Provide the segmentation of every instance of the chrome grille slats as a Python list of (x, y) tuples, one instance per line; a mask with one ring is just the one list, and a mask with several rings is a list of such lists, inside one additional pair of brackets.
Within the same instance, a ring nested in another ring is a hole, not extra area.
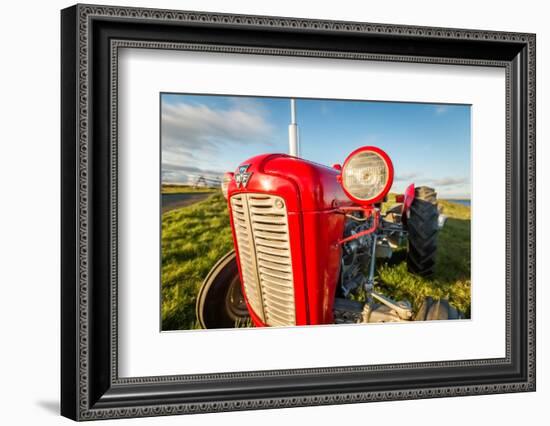
[(291, 265), (286, 265), (282, 263), (277, 263), (283, 260), (276, 257), (264, 255), (260, 253), (261, 254), (257, 254), (258, 262), (260, 268), (264, 267), (268, 269), (285, 272), (292, 272)]
[(264, 247), (268, 247), (280, 249), (282, 248), (283, 249), (287, 247), (286, 242), (286, 240), (283, 241), (279, 240), (268, 239), (260, 237), (257, 235), (255, 241), (256, 239), (256, 244), (261, 246)]
[(278, 225), (285, 225), (285, 223), (284, 218), (282, 218), (275, 216), (266, 215), (262, 214), (263, 215), (257, 214), (254, 219), (253, 223), (257, 224)]
[(259, 268), (260, 272), (263, 274), (274, 277), (279, 278), (284, 280), (288, 280), (292, 279), (292, 278), (291, 274), (267, 268)]
[(286, 234), (279, 234), (266, 232), (262, 231), (257, 231), (256, 229), (255, 233), (255, 237), (260, 238), (267, 239), (271, 241), (275, 240), (283, 242), (288, 243), (288, 235)]
[(269, 254), (282, 257), (286, 257), (289, 253), (287, 249), (276, 248), (269, 246), (262, 245), (257, 242), (256, 245), (257, 251), (260, 253)]
[(235, 233), (238, 247), (241, 266), (241, 272), (243, 280), (243, 286), (247, 296), (248, 301), (254, 311), (263, 322), (265, 320), (259, 280), (255, 258), (254, 245), (251, 234), (249, 230), (251, 226), (249, 216), (246, 212), (246, 196), (236, 195), (231, 198), (231, 204)]
[[(282, 224), (271, 224), (260, 222), (256, 220), (257, 221), (253, 221), (254, 225), (254, 230), (264, 231), (282, 234), (283, 233), (284, 233), (286, 223)], [(286, 232), (285, 235), (286, 237)]]
[(255, 194), (235, 194), (230, 199), (237, 242), (239, 251), (245, 291), (249, 302), (252, 308), (265, 324), (272, 326), (287, 326), (296, 324), (291, 252), (288, 234), (288, 217), (283, 198), (271, 195)]

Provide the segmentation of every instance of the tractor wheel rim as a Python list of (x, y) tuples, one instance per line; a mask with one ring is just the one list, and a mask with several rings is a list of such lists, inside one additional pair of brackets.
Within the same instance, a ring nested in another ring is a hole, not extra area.
[(231, 283), (228, 289), (226, 296), (226, 307), (229, 313), (235, 320), (249, 317), (248, 309), (243, 295), (241, 289), (240, 279), (236, 278)]

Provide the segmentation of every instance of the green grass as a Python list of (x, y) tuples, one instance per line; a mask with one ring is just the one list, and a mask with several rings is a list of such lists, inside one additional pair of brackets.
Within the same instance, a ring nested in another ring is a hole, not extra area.
[(219, 189), (205, 200), (187, 207), (180, 208), (163, 214), (162, 219), (162, 330), (173, 330), (198, 328), (195, 316), (195, 300), (202, 282), (213, 265), (225, 254), (232, 249), (233, 245), (226, 202)]
[(207, 192), (212, 193), (219, 191), (219, 188), (204, 187), (200, 187), (196, 188), (192, 186), (187, 185), (169, 184), (162, 184), (162, 194), (189, 193), (203, 193)]
[[(470, 293), (471, 289), (470, 266), (470, 208), (459, 204), (444, 200), (439, 200), (438, 204), (443, 208), (443, 212), (448, 218), (444, 227), (438, 235), (438, 248), (436, 260), (436, 270), (434, 275), (428, 279), (407, 272), (406, 261), (406, 247), (396, 250), (390, 262), (382, 263), (377, 267), (378, 283), (377, 290), (397, 300), (405, 299), (412, 303), (415, 312), (420, 306), (425, 296), (430, 296), (436, 298), (448, 298), (451, 303), (464, 313), (466, 318), (470, 318), (470, 308), (471, 302)], [(388, 205), (394, 204), (391, 196)]]
[[(207, 199), (192, 205), (164, 213), (162, 219), (162, 330), (198, 329), (195, 315), (195, 304), (197, 295), (202, 282), (213, 265), (233, 247), (226, 201), (219, 190), (214, 190)], [(446, 297), (469, 318), (470, 312), (470, 208), (456, 203), (440, 200), (439, 204), (443, 207), (443, 213), (449, 217), (445, 226), (439, 234), (436, 273), (429, 279), (424, 278), (408, 273), (406, 266), (406, 249), (402, 248), (395, 251), (390, 262), (381, 262), (377, 267), (377, 290), (397, 300), (408, 299), (416, 311), (425, 296), (440, 298)], [(393, 204), (394, 199), (392, 194), (384, 207)]]

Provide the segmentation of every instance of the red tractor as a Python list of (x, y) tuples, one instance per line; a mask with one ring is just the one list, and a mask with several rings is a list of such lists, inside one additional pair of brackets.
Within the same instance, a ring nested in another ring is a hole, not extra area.
[(234, 244), (234, 249), (217, 263), (204, 281), (197, 300), (197, 318), (203, 328), (227, 328), (253, 324), (258, 327), (269, 326), (295, 326), (340, 323), (377, 322), (460, 318), (460, 313), (445, 301), (427, 299), (415, 314), (407, 301), (395, 301), (375, 291), (375, 268), (377, 259), (390, 259), (395, 248), (408, 240), (407, 263), (410, 272), (425, 276), (431, 275), (434, 271), (438, 229), (443, 218), (439, 214), (434, 189), (409, 185), (403, 195), (397, 197), (398, 204), (382, 214), (381, 207), (392, 185), (394, 172), (391, 160), (384, 151), (376, 147), (366, 146), (353, 151), (341, 166), (328, 167), (286, 154), (267, 154), (254, 157), (241, 164), (234, 173), (226, 173), (221, 187), (228, 204)]

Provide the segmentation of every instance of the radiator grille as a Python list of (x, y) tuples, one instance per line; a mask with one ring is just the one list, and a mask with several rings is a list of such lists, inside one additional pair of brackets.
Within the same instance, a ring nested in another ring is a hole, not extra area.
[(231, 204), (234, 226), (240, 258), (244, 289), (249, 303), (254, 311), (266, 325), (275, 326), (295, 325), (294, 289), (288, 227), (288, 218), (284, 200), (280, 197), (263, 194), (237, 194), (231, 197)]

